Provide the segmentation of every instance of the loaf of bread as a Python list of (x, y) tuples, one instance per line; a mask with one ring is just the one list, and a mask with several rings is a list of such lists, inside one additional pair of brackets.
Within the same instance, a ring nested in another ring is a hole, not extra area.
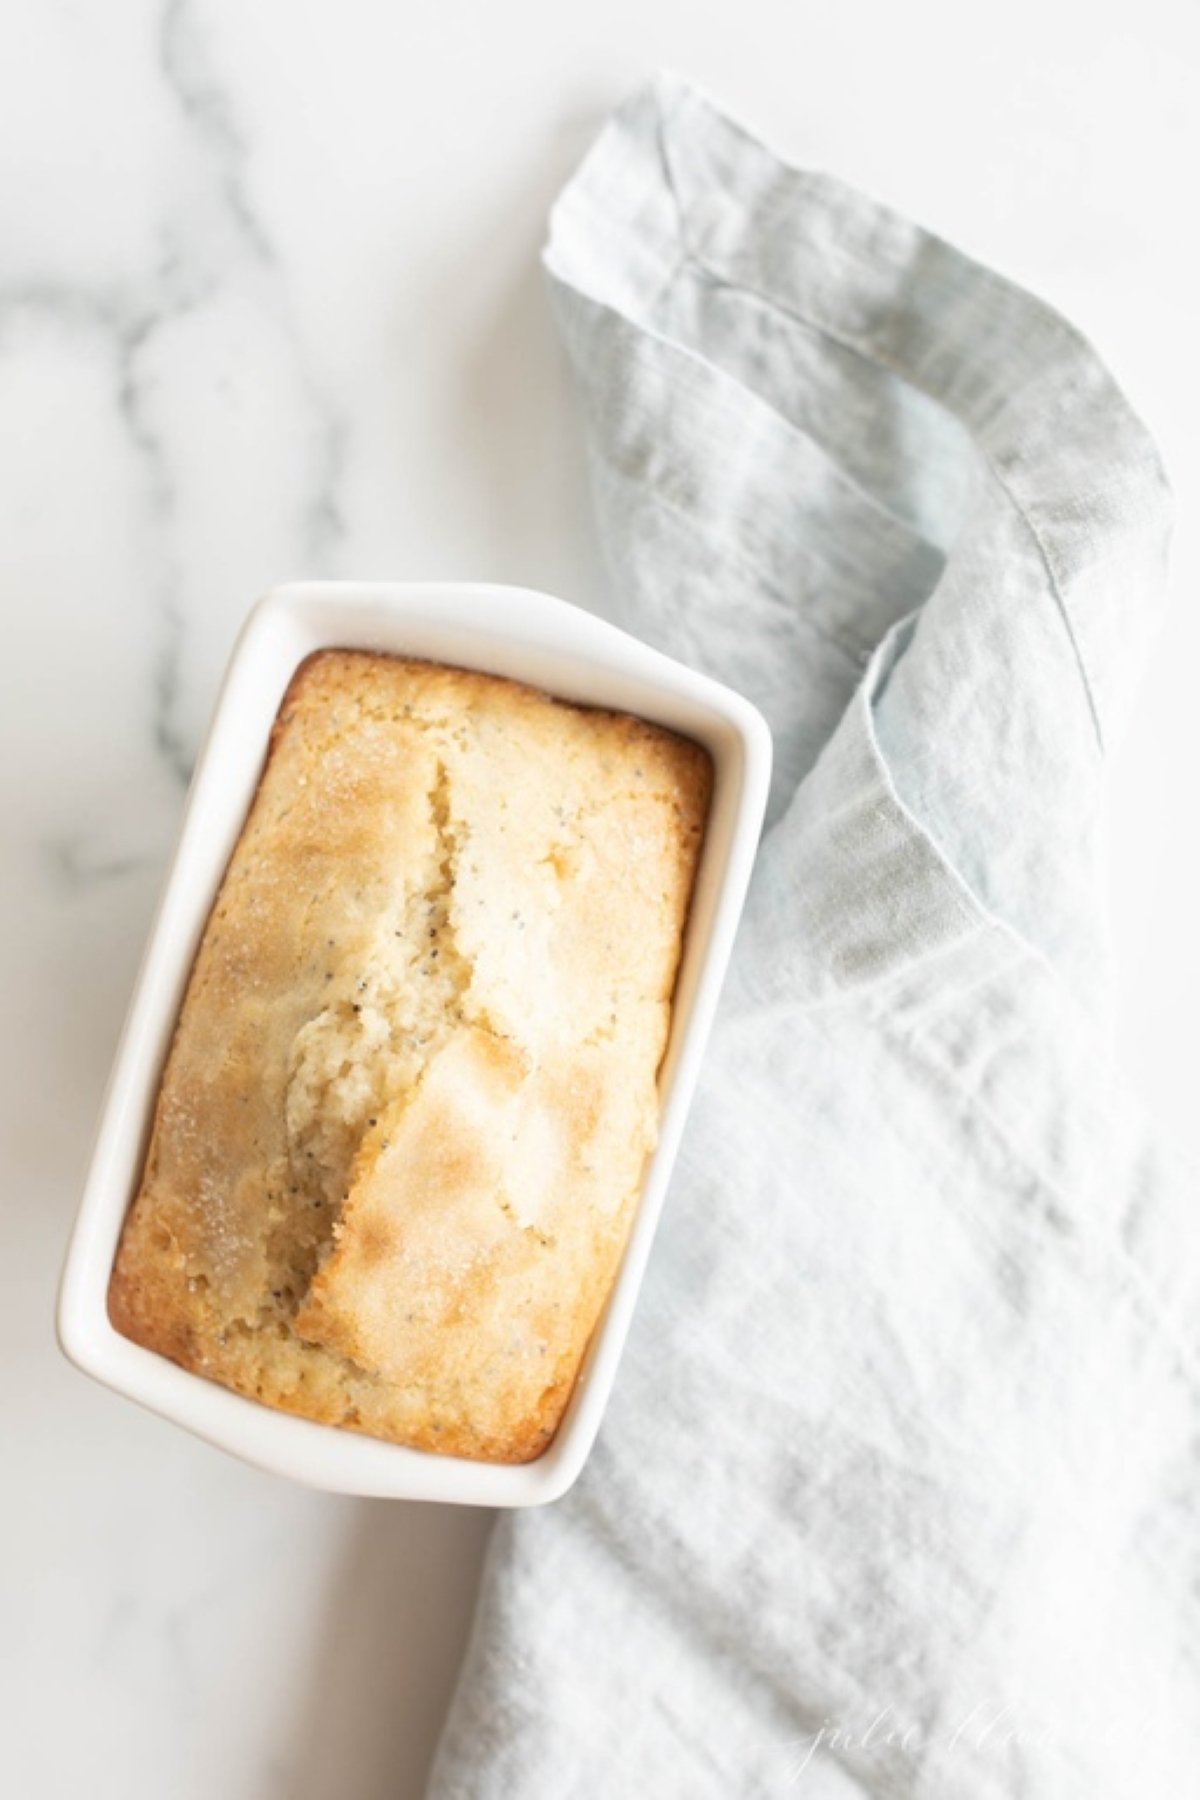
[(710, 760), (699, 746), (633, 717), (566, 704), (511, 680), (383, 655), (330, 650), (304, 663), (283, 699), (260, 786), (202, 937), (164, 1072), (142, 1182), (126, 1220), (109, 1292), (110, 1316), (121, 1333), (196, 1372), (274, 1407), (411, 1446), (492, 1461), (528, 1461), (544, 1451), (560, 1420), (621, 1256), (658, 1120), (657, 1076), (710, 790)]

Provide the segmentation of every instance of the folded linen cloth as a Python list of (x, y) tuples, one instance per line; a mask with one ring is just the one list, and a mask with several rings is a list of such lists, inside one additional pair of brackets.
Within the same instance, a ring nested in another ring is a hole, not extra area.
[(1110, 1063), (1106, 929), (1101, 894), (1106, 769), (1159, 607), (1168, 504), (1155, 448), (1091, 350), (1064, 320), (1017, 288), (837, 181), (787, 168), (686, 85), (664, 78), (620, 109), (557, 204), (545, 262), (584, 404), (613, 593), (631, 629), (751, 694), (773, 724), (778, 764), (771, 814), (731, 977), (608, 1422), (584, 1478), (558, 1506), (498, 1522), (472, 1642), (429, 1791), (439, 1800), (860, 1794), (953, 1800), (1181, 1795), (1200, 1785), (1198, 1211), (1191, 1181), (1152, 1143)]

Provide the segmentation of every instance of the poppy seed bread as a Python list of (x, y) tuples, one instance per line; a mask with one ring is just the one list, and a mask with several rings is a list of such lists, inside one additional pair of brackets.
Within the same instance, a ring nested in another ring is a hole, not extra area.
[(202, 937), (165, 1067), (143, 1177), (125, 1224), (109, 1291), (110, 1317), (125, 1336), (245, 1395), (307, 1417), (427, 1450), (497, 1461), (529, 1461), (553, 1438), (619, 1262), (656, 1132), (658, 1071), (709, 796), (711, 764), (701, 747), (631, 716), (574, 706), (507, 679), (366, 652), (324, 651), (300, 667), (276, 718), (264, 774)]

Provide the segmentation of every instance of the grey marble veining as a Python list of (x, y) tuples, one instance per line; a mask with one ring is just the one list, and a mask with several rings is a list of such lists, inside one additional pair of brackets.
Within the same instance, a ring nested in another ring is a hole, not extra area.
[(349, 425), (313, 368), (289, 298), (287, 278), (251, 196), (249, 142), (212, 58), (206, 34), (191, 0), (168, 0), (156, 25), (157, 65), (199, 178), (200, 194), (189, 194), (186, 209), (171, 206), (155, 226), (157, 254), (153, 266), (116, 284), (70, 285), (40, 277), (35, 267), (0, 287), (0, 334), (7, 318), (31, 312), (66, 338), (93, 337), (111, 364), (114, 405), (141, 470), (143, 502), (153, 541), (154, 571), (148, 584), (155, 649), (148, 694), (150, 746), (177, 783), (187, 785), (197, 748), (197, 718), (184, 714), (181, 699), (199, 595), (189, 593), (187, 571), (175, 528), (186, 496), (173, 442), (179, 421), (165, 416), (158, 366), (163, 336), (182, 321), (202, 316), (232, 291), (244, 293), (285, 357), (295, 405), (294, 427), (307, 446), (304, 478), (287, 498), (296, 567), (318, 576), (328, 569), (344, 530), (338, 495)]

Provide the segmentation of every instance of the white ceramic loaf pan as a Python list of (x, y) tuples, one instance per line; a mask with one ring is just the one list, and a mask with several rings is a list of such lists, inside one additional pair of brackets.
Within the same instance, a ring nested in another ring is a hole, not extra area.
[[(238, 639), (191, 789), (180, 836), (112, 1072), (87, 1183), (66, 1262), (59, 1301), (58, 1334), (66, 1355), (86, 1373), (209, 1441), (265, 1469), (326, 1489), (362, 1495), (516, 1507), (555, 1499), (576, 1479), (593, 1444), (625, 1340), (725, 972), (760, 833), (772, 759), (766, 722), (746, 699), (582, 610), (538, 592), (490, 585), (322, 583), (277, 587), (256, 606)], [(715, 768), (715, 787), (661, 1076), (661, 1128), (618, 1279), (589, 1348), (573, 1397), (552, 1445), (532, 1464), (498, 1466), (418, 1451), (284, 1414), (228, 1391), (121, 1337), (108, 1321), (107, 1286), (125, 1213), (139, 1180), (161, 1071), (198, 941), (260, 777), (271, 725), (294, 670), (312, 651), (330, 647), (371, 649), (414, 656), (518, 678), (569, 700), (629, 711), (688, 735), (708, 748)]]

